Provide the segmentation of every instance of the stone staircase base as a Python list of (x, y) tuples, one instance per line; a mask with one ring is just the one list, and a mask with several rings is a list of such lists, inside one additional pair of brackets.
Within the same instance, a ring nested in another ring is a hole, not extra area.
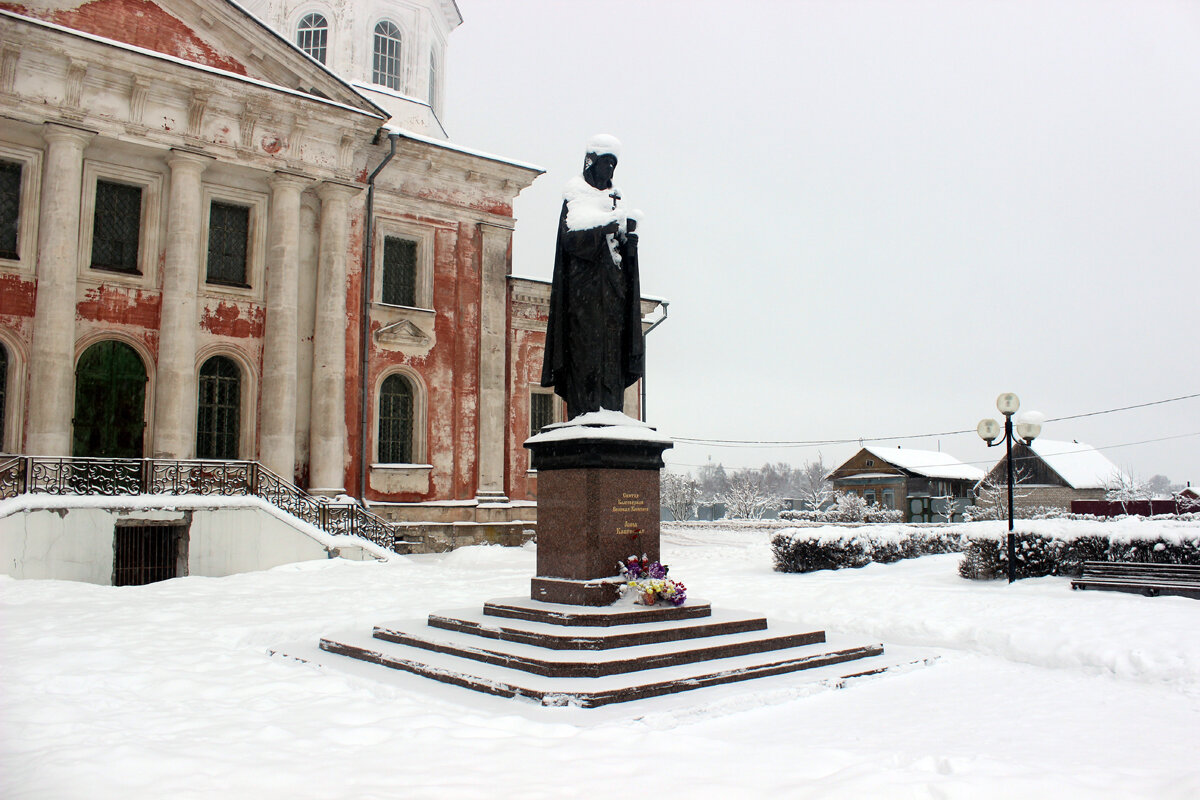
[(528, 698), (546, 705), (600, 706), (831, 665), (842, 665), (841, 678), (885, 669), (882, 644), (857, 641), (828, 640), (824, 631), (773, 623), (751, 613), (713, 610), (707, 602), (693, 601), (682, 607), (642, 606), (623, 601), (602, 608), (544, 603), (522, 597), (489, 601), (483, 608), (436, 612), (425, 622), (378, 624), (370, 634), (353, 632), (321, 639), (322, 650), (495, 695)]

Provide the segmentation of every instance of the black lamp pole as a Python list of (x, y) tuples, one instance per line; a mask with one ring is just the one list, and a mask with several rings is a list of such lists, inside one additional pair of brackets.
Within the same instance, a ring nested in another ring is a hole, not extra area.
[(1007, 474), (1008, 524), (1007, 544), (1008, 556), (1008, 582), (1013, 583), (1016, 579), (1015, 552), (1014, 513), (1014, 469), (1012, 451), (1013, 432), (1012, 413), (1005, 413), (1005, 436), (1007, 452), (1006, 458)]
[[(1014, 468), (1012, 446), (1014, 439), (1028, 446), (1040, 433), (1042, 416), (1035, 411), (1026, 415), (1025, 420), (1017, 425), (1020, 438), (1014, 435), (1013, 417), (1019, 407), (1019, 400), (1014, 393), (1004, 393), (997, 398), (997, 408), (1005, 417), (1004, 433), (1007, 455), (1006, 459), (1008, 516), (1007, 550), (1008, 556), (1008, 581), (1012, 584), (1016, 579), (1016, 554), (1014, 524)], [(979, 424), (976, 431), (989, 447), (998, 445), (999, 425), (994, 419), (984, 419)]]

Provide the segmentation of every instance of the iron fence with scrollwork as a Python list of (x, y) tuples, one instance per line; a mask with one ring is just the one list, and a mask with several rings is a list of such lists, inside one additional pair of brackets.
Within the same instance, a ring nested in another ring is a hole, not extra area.
[(257, 462), (247, 461), (174, 460), (160, 459), (53, 458), (14, 456), (0, 460), (0, 500), (31, 492), (58, 495), (80, 495), (127, 496), (145, 494), (228, 496), (256, 496), (327, 533), (359, 536), (387, 549), (394, 549), (397, 531), (392, 524), (354, 503), (333, 503), (310, 495)]

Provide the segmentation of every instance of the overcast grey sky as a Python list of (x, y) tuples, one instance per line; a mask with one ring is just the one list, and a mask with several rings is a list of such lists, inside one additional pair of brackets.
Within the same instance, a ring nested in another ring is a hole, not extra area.
[[(709, 2), (705, 0), (458, 0), (465, 22), (450, 38), (446, 123), (453, 141), (547, 169), (517, 200), (514, 273), (549, 279), (562, 186), (581, 166), (584, 143), (597, 131), (615, 134), (625, 145), (616, 176), (629, 207), (641, 208), (642, 291), (670, 300), (670, 317), (647, 338), (649, 421), (673, 437), (788, 441), (913, 436), (890, 444), (945, 451), (981, 466), (996, 460), (973, 433), (916, 439), (916, 434), (974, 429), (1004, 390), (1052, 419), (1200, 393), (1200, 2), (1071, 0), (906, 2), (843, 0)], [(1200, 397), (1132, 411), (1047, 423), (1045, 438), (1086, 441), (1143, 479), (1158, 473), (1200, 485)], [(762, 449), (678, 444), (666, 457), (670, 465), (756, 466), (768, 460), (800, 464), (820, 452), (831, 466), (854, 453), (858, 444)]]

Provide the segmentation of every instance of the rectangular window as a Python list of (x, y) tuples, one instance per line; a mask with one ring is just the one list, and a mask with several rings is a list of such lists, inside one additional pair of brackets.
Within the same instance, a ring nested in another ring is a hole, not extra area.
[(866, 503), (871, 504), (875, 502), (876, 493), (873, 490), (864, 492), (864, 499)]
[(889, 509), (895, 509), (895, 491), (892, 489), (885, 489), (882, 493), (883, 498), (882, 503), (883, 506)]
[(247, 287), (246, 274), (250, 221), (250, 211), (248, 207), (213, 201), (210, 205), (207, 282), (232, 286)]
[(554, 411), (554, 394), (547, 392), (532, 392), (530, 396), (530, 429), (531, 435), (536, 435), (544, 427), (556, 422)]
[(140, 522), (127, 525), (118, 523), (115, 530), (113, 586), (139, 586), (168, 579), (187, 574), (187, 523), (161, 522)]
[(22, 164), (0, 160), (0, 258), (19, 259), (18, 246), (18, 231), (20, 212)]
[(141, 228), (142, 187), (97, 180), (96, 187), (91, 264), (92, 268), (140, 275), (138, 268), (138, 251)]
[(382, 302), (386, 304), (413, 307), (416, 301), (417, 242), (411, 240), (395, 237), (385, 237), (384, 242), (382, 281)]

